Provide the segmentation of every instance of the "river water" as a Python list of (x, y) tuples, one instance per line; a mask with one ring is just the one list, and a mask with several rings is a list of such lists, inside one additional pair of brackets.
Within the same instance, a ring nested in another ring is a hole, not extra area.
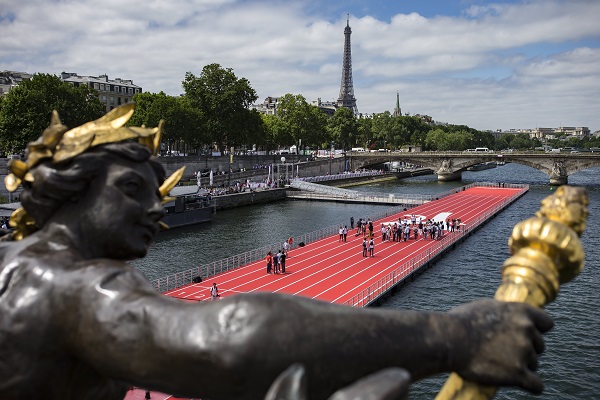
[[(525, 183), (530, 185), (529, 192), (445, 256), (413, 282), (388, 299), (381, 307), (387, 308), (446, 311), (452, 307), (481, 297), (492, 297), (500, 281), (499, 271), (503, 261), (509, 256), (507, 240), (515, 223), (532, 216), (538, 208), (542, 199), (551, 193), (547, 175), (537, 170), (517, 164), (507, 164), (497, 168), (476, 172), (463, 172), (463, 182), (438, 182), (435, 175), (358, 186), (352, 189), (373, 192), (434, 194), (473, 182), (496, 182)], [(540, 396), (534, 396), (516, 389), (500, 389), (495, 399), (600, 399), (600, 319), (598, 285), (600, 281), (600, 253), (597, 248), (600, 229), (600, 167), (576, 173), (569, 178), (569, 184), (587, 187), (590, 197), (588, 227), (582, 238), (586, 254), (585, 270), (575, 279), (562, 287), (557, 299), (545, 309), (555, 320), (555, 328), (545, 335), (546, 351), (540, 360), (539, 372), (545, 384), (545, 392)], [(211, 223), (162, 232), (145, 259), (133, 262), (150, 280), (273, 243), (280, 242), (287, 238), (331, 226), (348, 225), (351, 215), (356, 220), (375, 214), (388, 206), (358, 205), (301, 201), (283, 201), (218, 212)], [(433, 399), (445, 380), (445, 375), (424, 380), (411, 386), (410, 399)]]

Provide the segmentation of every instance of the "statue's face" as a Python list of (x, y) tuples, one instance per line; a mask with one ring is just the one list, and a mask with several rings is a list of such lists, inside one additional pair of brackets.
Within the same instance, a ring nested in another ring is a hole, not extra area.
[(91, 249), (90, 253), (97, 257), (104, 257), (123, 260), (127, 260), (145, 256), (149, 247), (159, 230), (158, 223), (164, 212), (159, 191), (159, 183), (149, 163), (139, 163), (126, 160), (120, 160), (107, 166), (107, 170), (91, 182), (89, 189), (76, 207), (81, 211), (75, 214), (79, 224), (79, 229), (87, 238), (85, 242)]

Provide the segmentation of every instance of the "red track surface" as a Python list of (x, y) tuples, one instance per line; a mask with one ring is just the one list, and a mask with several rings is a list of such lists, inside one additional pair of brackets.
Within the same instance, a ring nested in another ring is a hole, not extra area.
[(462, 224), (469, 228), (470, 223), (477, 220), (506, 200), (515, 197), (522, 189), (487, 187), (474, 187), (381, 220), (374, 221), (375, 247), (375, 257), (362, 257), (362, 236), (355, 237), (356, 229), (349, 232), (346, 242), (340, 242), (337, 234), (291, 250), (287, 259), (285, 274), (267, 274), (265, 262), (261, 260), (207, 279), (201, 283), (188, 285), (165, 293), (165, 295), (189, 301), (202, 301), (210, 299), (209, 289), (213, 282), (217, 283), (221, 297), (242, 293), (263, 291), (284, 293), (303, 296), (330, 302), (344, 303), (412, 259), (422, 257), (437, 246), (439, 249), (439, 242), (434, 240), (410, 240), (406, 242), (381, 242), (381, 222), (397, 222), (399, 217), (409, 214), (421, 215), (428, 219), (442, 213), (449, 213), (450, 218), (460, 218)]
[[(146, 390), (139, 388), (133, 388), (128, 390), (123, 400), (145, 400)], [(190, 400), (188, 399), (180, 399), (167, 394), (152, 391), (150, 395), (151, 400)]]

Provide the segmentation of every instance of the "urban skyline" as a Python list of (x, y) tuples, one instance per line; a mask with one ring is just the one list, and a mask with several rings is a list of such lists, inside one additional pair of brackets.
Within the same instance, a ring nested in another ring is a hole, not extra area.
[(546, 127), (567, 125), (588, 126), (593, 131), (600, 129), (596, 98), (600, 98), (600, 28), (594, 16), (600, 15), (600, 2), (586, 0), (508, 1), (491, 4), (485, 1), (471, 0), (389, 2), (385, 1), (281, 2), (266, 3), (253, 0), (215, 0), (204, 2), (177, 1), (167, 4), (131, 1), (124, 5), (115, 0), (109, 0), (100, 8), (88, 0), (75, 3), (62, 1), (46, 2), (40, 0), (21, 4), (5, 3), (0, 18), (0, 70), (59, 74), (63, 71), (95, 76), (106, 74), (113, 78), (131, 79), (146, 91), (179, 95), (185, 72), (199, 73), (205, 65), (215, 62), (234, 71), (237, 76), (247, 78), (260, 99), (290, 93), (303, 95), (309, 102), (318, 98), (335, 103), (339, 91), (344, 26), (350, 13), (354, 91), (359, 111), (369, 114), (395, 110), (397, 91), (403, 113), (431, 115), (436, 121), (467, 125), (482, 130)]

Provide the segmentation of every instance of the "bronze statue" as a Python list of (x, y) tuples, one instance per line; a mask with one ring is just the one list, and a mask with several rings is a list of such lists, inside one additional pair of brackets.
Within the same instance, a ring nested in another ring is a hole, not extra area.
[(236, 295), (217, 302), (186, 303), (158, 294), (141, 273), (124, 261), (144, 256), (159, 229), (163, 199), (178, 177), (165, 178), (164, 170), (152, 155), (160, 143), (160, 130), (123, 127), (134, 110), (130, 105), (115, 109), (101, 119), (68, 131), (54, 115), (51, 125), (38, 141), (29, 145), (27, 162), (12, 163), (6, 183), (9, 190), (23, 184), (22, 203), (24, 209), (14, 214), (15, 240), (0, 243), (0, 400), (31, 398), (121, 400), (130, 384), (179, 395), (222, 399), (303, 398), (324, 400), (343, 387), (333, 398), (396, 398), (406, 391), (407, 381), (451, 370), (470, 380), (489, 385), (512, 385), (537, 393), (544, 387), (535, 372), (543, 345), (542, 334), (553, 326), (546, 313), (524, 304), (485, 300), (458, 307), (446, 313), (351, 308), (298, 297), (268, 293)]

